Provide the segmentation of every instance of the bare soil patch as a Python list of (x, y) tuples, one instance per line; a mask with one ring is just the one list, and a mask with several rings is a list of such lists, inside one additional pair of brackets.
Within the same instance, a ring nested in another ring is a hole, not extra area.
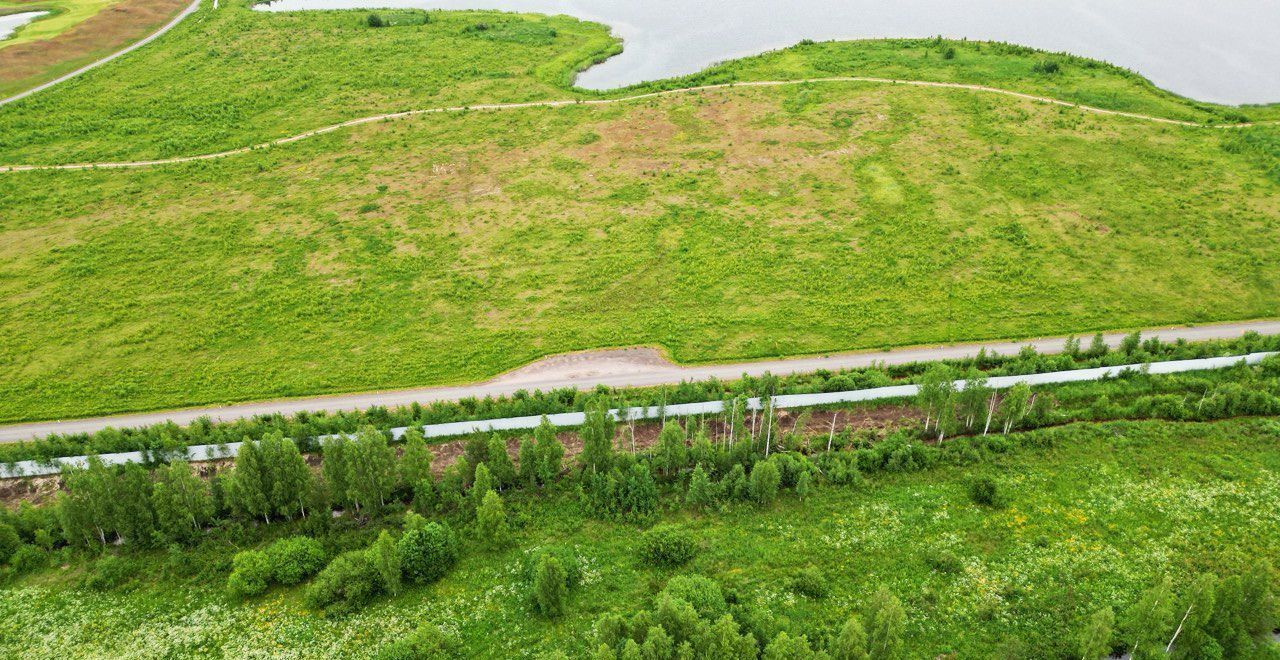
[(52, 39), (23, 43), (0, 49), (0, 82), (12, 82), (39, 75), (58, 65), (114, 51), (155, 31), (188, 4), (185, 0), (125, 0), (100, 12)]

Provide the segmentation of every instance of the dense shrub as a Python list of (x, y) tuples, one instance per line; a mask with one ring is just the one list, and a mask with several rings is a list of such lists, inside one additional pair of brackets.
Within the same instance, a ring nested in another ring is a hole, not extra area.
[(9, 559), (9, 564), (16, 574), (24, 574), (43, 567), (47, 566), (49, 557), (48, 553), (31, 544), (22, 544)]
[(947, 574), (952, 574), (959, 573), (963, 567), (963, 562), (956, 554), (948, 550), (940, 549), (932, 552), (926, 557), (925, 561), (930, 568), (940, 573)]
[(430, 522), (405, 532), (397, 544), (403, 573), (410, 581), (421, 584), (435, 582), (445, 575), (457, 561), (458, 555), (457, 541), (451, 528), (444, 523)]
[(697, 546), (691, 534), (674, 526), (662, 524), (654, 527), (643, 534), (641, 539), (640, 558), (646, 563), (656, 566), (677, 566), (688, 562), (696, 554)]
[(343, 553), (337, 557), (317, 575), (306, 592), (305, 599), (307, 606), (318, 609), (327, 608), (337, 611), (351, 610), (365, 604), (381, 591), (382, 580), (377, 567), (365, 549)]
[(728, 613), (728, 606), (721, 588), (715, 581), (699, 575), (677, 576), (670, 579), (661, 593), (668, 596), (682, 600), (690, 604), (699, 615), (708, 619), (714, 619)]
[(21, 544), (21, 540), (17, 532), (14, 527), (8, 524), (0, 523), (0, 564), (7, 563), (12, 555), (16, 552)]
[(971, 480), (969, 484), (969, 495), (974, 503), (983, 506), (998, 508), (1004, 506), (1004, 500), (997, 482), (989, 476), (981, 476)]
[(460, 641), (453, 635), (446, 633), (433, 624), (424, 623), (408, 636), (394, 642), (380, 650), (376, 656), (377, 660), (418, 660), (462, 657)]
[(750, 478), (750, 491), (752, 499), (759, 505), (766, 506), (773, 503), (777, 496), (781, 477), (778, 469), (772, 459), (758, 463), (752, 470)]
[(270, 559), (265, 552), (256, 550), (237, 552), (233, 559), (233, 569), (227, 581), (227, 589), (230, 594), (236, 597), (244, 598), (257, 595), (266, 591), (274, 576)]
[(93, 569), (84, 576), (82, 583), (85, 588), (102, 591), (118, 588), (131, 578), (134, 568), (131, 562), (117, 555), (108, 554), (98, 559), (95, 563)]
[(535, 572), (533, 587), (533, 599), (535, 610), (547, 617), (558, 617), (563, 613), (568, 592), (567, 581), (567, 573), (555, 556), (550, 554), (544, 554), (539, 559)]
[(829, 594), (828, 579), (815, 569), (809, 568), (796, 574), (791, 581), (791, 589), (797, 594), (815, 599), (823, 599)]
[(276, 541), (267, 548), (266, 553), (274, 581), (284, 585), (294, 585), (315, 574), (324, 566), (326, 555), (324, 548), (319, 542), (311, 538), (298, 536)]

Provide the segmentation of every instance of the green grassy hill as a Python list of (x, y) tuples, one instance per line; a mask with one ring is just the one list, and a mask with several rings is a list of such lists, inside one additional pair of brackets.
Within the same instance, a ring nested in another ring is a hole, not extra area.
[[(1280, 272), (1271, 266), (1280, 247), (1280, 130), (1188, 128), (1100, 115), (983, 92), (863, 83), (828, 83), (774, 88), (734, 88), (611, 105), (433, 115), (346, 129), (298, 143), (221, 160), (136, 170), (0, 173), (0, 421), (63, 417), (216, 402), (482, 379), (549, 353), (630, 344), (662, 344), (679, 361), (705, 361), (1280, 315)], [(600, 26), (567, 19), (485, 13), (405, 13), (392, 28), (369, 28), (365, 12), (259, 13), (235, 5), (198, 14), (161, 41), (72, 83), (0, 110), (0, 163), (182, 155), (248, 144), (367, 114), (438, 105), (586, 96), (563, 87), (576, 66), (616, 45)], [(722, 81), (854, 74), (975, 82), (1194, 121), (1228, 121), (1233, 110), (1181, 100), (1113, 67), (999, 45), (887, 41), (804, 45), (719, 67), (701, 76), (648, 88)], [(1036, 73), (1045, 58), (1062, 63), (1055, 74)]]

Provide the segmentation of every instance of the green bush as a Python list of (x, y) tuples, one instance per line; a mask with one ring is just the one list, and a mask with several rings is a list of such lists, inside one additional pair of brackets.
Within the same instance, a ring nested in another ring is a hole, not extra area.
[(714, 620), (728, 613), (728, 605), (719, 584), (708, 578), (698, 575), (676, 576), (670, 579), (661, 594), (682, 600), (690, 604), (701, 617), (708, 620)]
[(0, 564), (7, 563), (11, 557), (18, 549), (21, 544), (21, 541), (14, 527), (6, 523), (0, 523)]
[(979, 505), (995, 508), (1001, 508), (1005, 502), (997, 482), (989, 476), (982, 476), (972, 480), (969, 485), (969, 495), (973, 502)]
[(319, 542), (311, 538), (299, 536), (279, 540), (271, 544), (265, 551), (275, 581), (284, 585), (294, 585), (313, 575), (323, 568), (326, 558), (325, 550)]
[(397, 544), (404, 576), (413, 582), (421, 584), (435, 582), (445, 575), (457, 561), (458, 555), (457, 541), (451, 527), (442, 523), (431, 522), (408, 531), (402, 536)]
[(558, 617), (563, 613), (568, 592), (567, 581), (567, 572), (554, 555), (544, 554), (539, 558), (539, 562), (535, 572), (533, 587), (533, 600), (536, 612), (548, 617)]
[(116, 555), (107, 555), (102, 557), (95, 562), (93, 570), (84, 577), (82, 583), (85, 588), (102, 591), (118, 588), (126, 582), (132, 575), (134, 566), (128, 561)]
[(366, 19), (367, 26), (371, 28), (379, 28), (387, 26), (387, 22), (377, 13), (369, 13)]
[(444, 632), (439, 627), (429, 623), (424, 623), (408, 636), (396, 641), (380, 650), (375, 657), (379, 660), (414, 660), (462, 657), (460, 641), (454, 636)]
[(656, 566), (676, 566), (684, 564), (694, 557), (697, 549), (696, 543), (691, 534), (672, 526), (663, 524), (654, 527), (644, 533), (641, 539), (640, 557), (643, 562)]
[(227, 581), (227, 590), (232, 596), (243, 598), (254, 596), (265, 592), (272, 580), (274, 574), (272, 564), (266, 552), (255, 550), (237, 552), (233, 559), (233, 569)]
[(828, 581), (816, 569), (810, 568), (798, 573), (791, 581), (791, 590), (798, 594), (812, 599), (822, 599), (828, 596), (829, 592)]
[(947, 574), (952, 574), (959, 573), (963, 568), (963, 562), (956, 554), (948, 550), (936, 550), (928, 555), (925, 559), (926, 564), (932, 569), (940, 573)]
[(34, 545), (23, 544), (10, 556), (9, 563), (16, 574), (24, 574), (47, 566), (49, 554)]
[(758, 505), (765, 506), (772, 504), (777, 496), (781, 478), (778, 468), (772, 460), (766, 460), (756, 465), (752, 470), (750, 477), (750, 493), (752, 498)]
[(381, 591), (382, 579), (377, 567), (365, 550), (357, 550), (344, 553), (336, 558), (318, 574), (306, 592), (305, 601), (308, 606), (316, 609), (329, 608), (335, 611), (349, 611), (366, 603)]

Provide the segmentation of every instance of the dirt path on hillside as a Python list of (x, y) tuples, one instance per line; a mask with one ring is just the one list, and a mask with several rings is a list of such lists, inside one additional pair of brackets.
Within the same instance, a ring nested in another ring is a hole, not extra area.
[[(349, 127), (375, 122), (427, 114), (454, 113), (470, 111), (497, 111), (534, 108), (553, 108), (569, 106), (618, 104), (653, 98), (741, 87), (771, 87), (831, 83), (863, 83), (940, 88), (998, 94), (1036, 102), (1068, 107), (1091, 113), (1194, 128), (1233, 129), (1257, 125), (1249, 123), (1212, 125), (1095, 107), (1057, 99), (981, 85), (943, 82), (862, 77), (828, 77), (777, 81), (755, 81), (709, 85), (654, 92), (612, 99), (566, 100), (442, 107), (373, 115), (338, 123), (295, 135), (245, 147), (206, 154), (153, 160), (42, 165), (1, 165), (0, 173), (47, 170), (119, 169), (148, 167), (222, 158), (299, 141)], [(13, 99), (0, 101), (1, 105)]]

